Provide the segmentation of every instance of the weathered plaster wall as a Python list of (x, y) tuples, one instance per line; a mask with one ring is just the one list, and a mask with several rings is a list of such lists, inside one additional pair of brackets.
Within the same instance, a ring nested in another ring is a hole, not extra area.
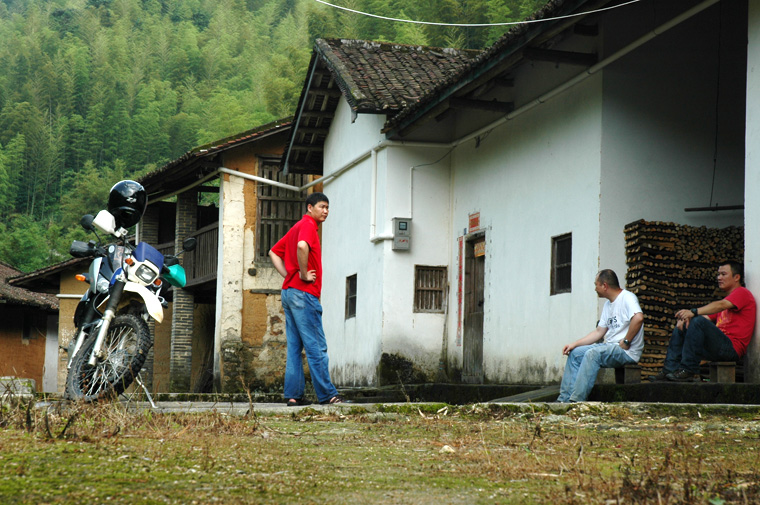
[[(756, 300), (760, 294), (760, 223), (760, 0), (749, 0), (748, 53), (747, 58), (746, 125), (745, 194), (744, 198), (745, 210), (745, 272), (748, 288), (755, 294)], [(748, 361), (745, 376), (747, 382), (760, 383), (760, 339), (758, 335), (760, 327), (760, 312), (758, 312), (758, 320), (755, 327), (755, 335), (750, 344), (748, 351)]]
[[(222, 308), (221, 326), (225, 360), (229, 361), (223, 383), (227, 389), (240, 389), (242, 376), (247, 387), (269, 387), (281, 383), (284, 376), (285, 358), (284, 318), (279, 301), (279, 293), (283, 280), (269, 263), (258, 263), (254, 262), (258, 203), (257, 196), (258, 183), (237, 177), (225, 176), (224, 193), (224, 279), (221, 298)], [(258, 175), (259, 156), (276, 156), (282, 153), (283, 139), (273, 138), (248, 147), (244, 146), (226, 153), (223, 162), (225, 167), (252, 175)]]
[[(561, 346), (586, 334), (595, 326), (598, 308), (592, 280), (598, 268), (599, 182), (601, 123), (600, 78), (591, 78), (567, 92), (495, 129), (479, 144), (469, 141), (454, 152), (454, 191), (451, 265), (458, 265), (458, 252), (455, 242), (468, 227), (468, 215), (480, 212), (481, 229), (486, 230), (483, 366), (486, 381), (506, 383), (544, 383), (558, 380), (564, 367)], [(550, 296), (550, 282), (552, 237), (572, 232), (572, 292)], [(451, 289), (448, 347), (451, 365), (455, 368), (462, 364), (462, 342), (457, 338), (458, 318), (456, 288)], [(533, 83), (550, 81), (554, 77), (553, 69), (536, 64), (515, 76), (516, 88), (530, 90)], [(451, 284), (457, 286), (456, 269), (452, 267)]]
[(429, 380), (434, 380), (438, 367), (443, 340), (444, 313), (414, 313), (415, 277), (415, 266), (447, 266), (450, 252), (449, 224), (450, 220), (450, 174), (449, 159), (444, 148), (418, 148), (414, 149), (394, 147), (386, 149), (383, 183), (384, 190), (377, 195), (382, 203), (383, 231), (391, 232), (391, 218), (396, 217), (411, 217), (412, 243), (410, 251), (393, 251), (391, 241), (386, 241), (383, 246), (385, 253), (383, 270), (387, 273), (383, 298), (383, 353), (402, 356), (411, 360)]
[[(324, 279), (322, 291), (323, 319), (327, 342), (331, 376), (336, 385), (348, 386), (375, 385), (377, 378), (377, 369), (382, 351), (384, 324), (383, 303), (386, 277), (383, 258), (386, 242), (370, 243), (371, 161), (369, 157), (358, 165), (326, 184), (323, 190), (331, 200), (329, 217), (322, 226), (322, 242)], [(325, 175), (333, 172), (381, 140), (380, 132), (384, 116), (361, 115), (352, 124), (350, 110), (344, 100), (340, 102), (325, 147)], [(357, 274), (357, 300), (356, 317), (345, 319), (346, 277)], [(384, 212), (384, 206), (378, 196), (377, 234), (389, 228), (389, 217)], [(380, 151), (378, 158), (379, 171), (378, 194), (384, 193), (386, 151)]]
[(217, 293), (217, 302), (221, 307), (221, 312), (218, 319), (220, 344), (222, 349), (230, 345), (235, 345), (242, 341), (242, 328), (243, 288), (245, 237), (244, 231), (246, 224), (244, 187), (245, 183), (244, 179), (225, 174), (222, 186), (222, 196), (224, 200), (220, 236), (223, 235), (223, 253), (220, 257), (222, 264), (220, 288)]

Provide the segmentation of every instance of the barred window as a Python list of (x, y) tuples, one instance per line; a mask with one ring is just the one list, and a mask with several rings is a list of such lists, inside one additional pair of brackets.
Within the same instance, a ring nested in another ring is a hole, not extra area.
[[(272, 246), (287, 233), (290, 228), (301, 219), (306, 210), (304, 202), (306, 197), (304, 193), (296, 193), (290, 190), (263, 183), (259, 183), (257, 187), (257, 214), (256, 261), (266, 262), (270, 261), (268, 253)], [(285, 176), (280, 169), (279, 158), (259, 157), (259, 176), (268, 179), (300, 187), (307, 182), (306, 175), (293, 174)]]
[(427, 266), (415, 265), (415, 285), (414, 312), (443, 313), (446, 301), (445, 299), (447, 280), (447, 267), (443, 266)]
[(572, 234), (570, 233), (552, 238), (552, 255), (551, 278), (551, 287), (550, 294), (552, 295), (571, 292), (572, 239)]
[(348, 276), (346, 280), (346, 292), (345, 315), (345, 320), (356, 316), (357, 283), (357, 276), (355, 273), (354, 275)]

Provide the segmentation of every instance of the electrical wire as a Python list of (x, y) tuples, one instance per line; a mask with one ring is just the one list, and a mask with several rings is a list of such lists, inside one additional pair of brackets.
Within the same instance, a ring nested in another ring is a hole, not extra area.
[(642, 0), (632, 0), (615, 6), (607, 7), (589, 11), (543, 19), (527, 20), (515, 22), (489, 23), (474, 23), (470, 24), (452, 23), (430, 22), (404, 19), (388, 17), (364, 12), (329, 3), (323, 0), (314, 0), (317, 2), (333, 8), (338, 9), (357, 14), (384, 20), (417, 24), (439, 26), (462, 27), (485, 27), (515, 25), (536, 23), (554, 21), (574, 17), (588, 15), (614, 9), (636, 3)]

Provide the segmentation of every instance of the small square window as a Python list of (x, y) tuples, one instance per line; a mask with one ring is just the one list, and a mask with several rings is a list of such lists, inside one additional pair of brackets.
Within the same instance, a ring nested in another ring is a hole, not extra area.
[(552, 238), (552, 255), (551, 278), (551, 295), (571, 292), (572, 240), (572, 234), (566, 234)]
[(447, 269), (444, 265), (439, 267), (433, 266), (423, 266), (417, 265), (415, 268), (415, 289), (414, 312), (443, 313), (446, 301), (445, 297), (447, 281)]
[(345, 316), (345, 320), (356, 316), (356, 309), (357, 287), (357, 276), (355, 273), (354, 275), (348, 276), (346, 280), (346, 293)]

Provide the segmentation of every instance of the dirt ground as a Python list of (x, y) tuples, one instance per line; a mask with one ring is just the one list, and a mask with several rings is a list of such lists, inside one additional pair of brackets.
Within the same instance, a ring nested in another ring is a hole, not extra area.
[(378, 504), (479, 504), (502, 503), (605, 504), (760, 503), (760, 408), (702, 412), (698, 406), (643, 411), (624, 404), (579, 404), (562, 412), (534, 406), (403, 404), (368, 410), (358, 406), (333, 410), (302, 409), (265, 416), (256, 413), (255, 404), (246, 416), (229, 416), (219, 412), (159, 414), (149, 411), (130, 411), (120, 404), (37, 408), (21, 403), (0, 408), (0, 504), (78, 503), (103, 504), (279, 504), (283, 503)]

